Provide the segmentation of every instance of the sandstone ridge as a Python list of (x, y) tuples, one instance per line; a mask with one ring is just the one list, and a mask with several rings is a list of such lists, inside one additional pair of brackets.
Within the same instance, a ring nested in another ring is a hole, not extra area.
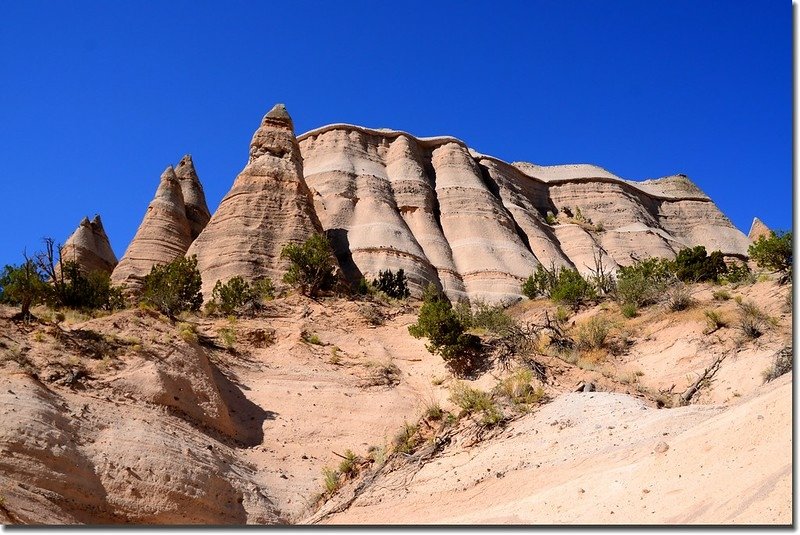
[(306, 181), (313, 193), (316, 212), (333, 245), (343, 271), (351, 281), (374, 277), (380, 269), (404, 269), (415, 293), (430, 282), (442, 288), (452, 299), (478, 299), (493, 302), (519, 299), (521, 282), (540, 264), (573, 267), (587, 275), (595, 266), (595, 258), (600, 258), (607, 270), (631, 263), (636, 258), (652, 256), (673, 257), (680, 248), (697, 245), (738, 257), (746, 256), (748, 240), (686, 176), (677, 175), (638, 182), (623, 179), (599, 167), (588, 165), (540, 166), (528, 163), (510, 163), (470, 150), (464, 142), (450, 136), (417, 138), (405, 132), (333, 123), (298, 136)]

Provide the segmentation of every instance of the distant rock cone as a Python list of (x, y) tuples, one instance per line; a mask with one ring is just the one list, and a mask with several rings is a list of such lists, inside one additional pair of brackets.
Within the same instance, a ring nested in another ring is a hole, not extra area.
[(163, 172), (154, 198), (149, 205), (143, 220), (122, 259), (112, 273), (112, 282), (126, 287), (130, 290), (138, 290), (141, 286), (142, 280), (155, 264), (165, 264), (184, 254), (192, 242), (191, 224), (188, 218), (181, 183), (171, 165)]
[(748, 236), (749, 240), (753, 242), (757, 241), (759, 237), (764, 236), (765, 238), (769, 238), (772, 232), (758, 217), (754, 217)]
[(280, 251), (285, 244), (302, 242), (315, 233), (322, 233), (322, 227), (314, 211), (312, 198), (303, 176), (302, 161), (291, 118), (282, 104), (278, 104), (265, 115), (250, 144), (249, 160), (205, 228), (191, 246), (186, 255), (197, 255), (198, 265), (203, 281), (203, 292), (207, 298), (218, 280), (226, 281), (237, 275), (250, 281), (267, 276), (277, 283), (289, 265), (280, 258)]
[(117, 264), (117, 258), (110, 245), (109, 239), (105, 232), (99, 214), (90, 221), (86, 216), (63, 246), (61, 252), (61, 260), (66, 261), (74, 261), (84, 273), (99, 271), (111, 274)]
[(193, 163), (191, 155), (186, 154), (180, 161), (174, 169), (176, 175), (180, 182), (182, 192), (186, 210), (186, 216), (190, 223), (191, 233), (191, 239), (193, 240), (203, 231), (211, 216), (206, 201), (204, 192)]

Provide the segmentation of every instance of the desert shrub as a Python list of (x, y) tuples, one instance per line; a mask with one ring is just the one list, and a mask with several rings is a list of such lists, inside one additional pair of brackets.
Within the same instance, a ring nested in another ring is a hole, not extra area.
[(322, 341), (316, 333), (312, 333), (305, 331), (301, 332), (301, 337), (303, 340), (305, 342), (312, 345), (323, 345)]
[(558, 224), (558, 221), (557, 216), (550, 211), (547, 211), (545, 219), (548, 225), (554, 225)]
[(141, 297), (141, 301), (153, 306), (172, 319), (182, 311), (198, 311), (202, 303), (201, 287), (202, 283), (200, 274), (197, 268), (197, 260), (195, 255), (189, 258), (180, 257), (167, 264), (153, 266), (149, 274), (144, 277)]
[(585, 302), (596, 298), (596, 292), (592, 285), (583, 278), (577, 270), (573, 269), (561, 269), (558, 274), (558, 277), (550, 292), (550, 298), (555, 302), (564, 304), (576, 309)]
[(760, 337), (770, 325), (770, 317), (760, 309), (754, 302), (742, 301), (737, 303), (739, 309), (738, 320), (738, 328), (744, 334), (746, 338), (753, 339)]
[(112, 286), (109, 274), (101, 271), (84, 273), (76, 262), (67, 261), (61, 263), (56, 275), (58, 282), (53, 284), (49, 293), (50, 297), (49, 301), (55, 306), (59, 306), (81, 310), (114, 310), (124, 308), (125, 304), (121, 288)]
[(230, 350), (234, 349), (236, 342), (237, 338), (237, 334), (236, 330), (234, 326), (230, 326), (218, 329), (218, 335), (221, 341), (226, 348)]
[(787, 346), (777, 352), (774, 357), (773, 362), (769, 368), (762, 373), (763, 378), (765, 383), (773, 380), (793, 370), (793, 351), (792, 347)]
[(461, 381), (457, 381), (451, 388), (451, 393), (450, 400), (456, 405), (462, 409), (465, 414), (470, 415), (480, 413), (481, 417), (480, 424), (486, 426), (491, 426), (496, 424), (504, 419), (502, 412), (495, 402), (492, 399), (491, 395), (483, 391), (473, 388)]
[(575, 342), (578, 349), (591, 350), (603, 348), (613, 325), (609, 320), (597, 314), (585, 322), (578, 325), (575, 334)]
[(263, 277), (253, 281), (251, 285), (252, 290), (258, 299), (262, 301), (268, 301), (274, 299), (275, 295), (275, 289), (272, 280), (268, 277)]
[(767, 269), (780, 274), (779, 282), (782, 284), (788, 282), (792, 277), (792, 264), (793, 260), (792, 239), (792, 232), (777, 232), (772, 231), (769, 237), (760, 236), (757, 241), (749, 246), (748, 253), (749, 257), (755, 262), (757, 266), (763, 269)]
[(188, 343), (196, 342), (198, 338), (197, 334), (196, 325), (188, 322), (180, 322), (176, 325), (178, 332), (179, 336)]
[(249, 311), (255, 308), (258, 302), (258, 296), (254, 288), (240, 276), (236, 276), (224, 283), (220, 280), (217, 281), (212, 292), (212, 302), (217, 313), (228, 315)]
[(344, 459), (339, 463), (338, 472), (342, 474), (347, 478), (353, 477), (358, 474), (359, 468), (358, 466), (359, 458), (351, 449), (347, 449), (344, 454)]
[(665, 293), (666, 304), (669, 309), (673, 311), (680, 311), (689, 308), (694, 302), (691, 296), (691, 293), (687, 285), (686, 285), (681, 282), (670, 285)]
[(731, 299), (731, 297), (730, 293), (726, 290), (720, 290), (712, 292), (713, 299), (720, 301), (725, 301)]
[(363, 277), (353, 286), (353, 293), (360, 295), (369, 295), (375, 291), (374, 287)]
[(408, 454), (412, 453), (420, 443), (421, 439), (419, 435), (419, 428), (417, 425), (405, 422), (402, 428), (395, 436), (393, 440), (393, 444), (397, 452)]
[(557, 282), (558, 276), (558, 269), (552, 264), (550, 269), (545, 268), (542, 264), (539, 264), (535, 272), (528, 277), (522, 286), (522, 294), (531, 299), (541, 296), (549, 296), (550, 292)]
[(476, 353), (480, 346), (480, 340), (475, 336), (465, 332), (465, 327), (454, 310), (450, 302), (440, 293), (427, 292), (416, 323), (409, 327), (409, 333), (416, 338), (427, 337), (429, 342), (425, 347), (433, 354), (440, 354), (454, 372), (458, 374), (467, 372), (475, 363)]
[(620, 308), (622, 315), (627, 318), (632, 318), (638, 316), (638, 311), (637, 307), (635, 303), (625, 303)]
[(296, 287), (303, 294), (314, 298), (321, 291), (330, 290), (336, 281), (334, 273), (336, 264), (333, 258), (327, 238), (320, 234), (314, 234), (302, 244), (286, 244), (281, 251), (281, 257), (289, 260), (291, 265), (283, 278), (284, 282)]
[(399, 269), (395, 274), (391, 270), (379, 271), (378, 278), (373, 281), (373, 286), (378, 290), (383, 292), (390, 297), (397, 299), (402, 299), (410, 296), (410, 292), (408, 288), (407, 281), (403, 269)]
[(616, 287), (615, 291), (617, 300), (624, 304), (633, 304), (637, 307), (642, 307), (656, 303), (662, 295), (673, 276), (673, 272), (671, 264), (667, 259), (648, 258), (643, 260), (637, 260), (632, 265), (620, 267), (617, 274)]
[(719, 251), (715, 251), (708, 255), (704, 246), (694, 246), (696, 247), (682, 249), (677, 254), (674, 262), (675, 268), (675, 273), (678, 279), (684, 282), (716, 281), (719, 276), (727, 272), (727, 267), (724, 261), (723, 254)]
[(323, 470), (324, 485), (327, 493), (332, 494), (336, 492), (341, 486), (340, 476), (339, 472), (335, 470), (328, 467), (324, 467)]
[(42, 274), (33, 260), (26, 259), (24, 263), (18, 266), (6, 265), (0, 277), (0, 302), (11, 305), (20, 306), (22, 316), (26, 318), (30, 317), (30, 307), (43, 301), (47, 295), (48, 287), (44, 280)]

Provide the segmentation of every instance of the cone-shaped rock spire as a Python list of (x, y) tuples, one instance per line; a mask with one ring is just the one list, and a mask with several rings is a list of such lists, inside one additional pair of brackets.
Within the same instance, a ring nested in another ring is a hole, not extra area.
[(95, 215), (91, 221), (85, 216), (77, 228), (64, 244), (61, 250), (61, 260), (66, 261), (75, 261), (83, 272), (88, 273), (99, 271), (110, 274), (117, 264), (117, 259), (110, 245), (109, 239), (105, 232), (99, 215)]
[(771, 235), (771, 229), (762, 222), (758, 217), (754, 217), (748, 236), (749, 239), (754, 243), (759, 237), (763, 236), (768, 239)]
[(180, 182), (181, 188), (186, 209), (186, 215), (190, 223), (191, 231), (191, 239), (194, 240), (205, 227), (211, 216), (206, 201), (203, 189), (194, 166), (191, 155), (187, 154), (180, 161), (174, 169), (176, 175)]
[(278, 104), (265, 115), (251, 142), (248, 162), (202, 232), (189, 249), (187, 255), (196, 254), (203, 281), (203, 293), (208, 297), (218, 279), (224, 281), (238, 275), (250, 280), (267, 276), (277, 283), (288, 265), (280, 256), (281, 247), (289, 243), (303, 242), (314, 233), (322, 233), (322, 228), (313, 208), (312, 198), (303, 176), (302, 161), (291, 118), (282, 104)]
[(154, 265), (168, 263), (185, 253), (191, 243), (191, 226), (187, 217), (181, 183), (171, 165), (163, 172), (154, 198), (149, 205), (142, 222), (122, 259), (112, 273), (112, 282), (135, 290), (140, 287), (142, 278), (149, 273)]

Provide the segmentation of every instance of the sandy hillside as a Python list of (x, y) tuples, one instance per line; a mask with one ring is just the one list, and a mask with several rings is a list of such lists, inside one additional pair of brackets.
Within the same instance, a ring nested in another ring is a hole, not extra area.
[[(518, 366), (495, 361), (465, 384), (493, 394), (501, 416), (493, 426), (481, 425), (479, 415), (457, 417), (460, 410), (450, 398), (457, 383), (441, 361), (407, 333), (420, 304), (331, 298), (319, 301), (293, 296), (273, 300), (253, 318), (213, 318), (193, 314), (175, 322), (148, 310), (130, 310), (95, 318), (70, 313), (63, 319), (46, 310), (35, 310), (41, 321), (27, 325), (12, 320), (14, 309), (0, 308), (1, 400), (0, 513), (5, 523), (77, 523), (224, 524), (297, 522), (344, 523), (791, 523), (791, 372), (765, 384), (762, 377), (777, 352), (791, 343), (791, 312), (786, 297), (791, 288), (767, 281), (728, 290), (731, 299), (713, 299), (718, 287), (692, 286), (695, 305), (677, 313), (656, 305), (627, 320), (611, 301), (583, 310), (564, 321), (563, 330), (570, 336), (594, 315), (613, 326), (603, 348), (578, 354), (552, 352), (539, 340), (529, 355), (546, 374), (532, 382), (544, 399), (522, 406), (503, 399), (497, 388)], [(747, 339), (739, 332), (737, 295), (771, 316), (759, 338)], [(520, 302), (508, 311), (522, 324), (539, 324), (556, 312), (551, 302), (541, 300)], [(338, 469), (349, 449), (354, 455), (351, 476), (335, 476), (337, 491), (326, 490), (323, 468)], [(683, 407), (679, 398), (710, 367), (716, 370)], [(409, 451), (398, 452), (398, 432), (416, 428)], [(704, 311), (715, 310), (727, 324), (711, 332)], [(580, 384), (590, 382), (596, 391), (575, 393)], [(445, 412), (440, 419), (429, 416), (436, 404)]]

